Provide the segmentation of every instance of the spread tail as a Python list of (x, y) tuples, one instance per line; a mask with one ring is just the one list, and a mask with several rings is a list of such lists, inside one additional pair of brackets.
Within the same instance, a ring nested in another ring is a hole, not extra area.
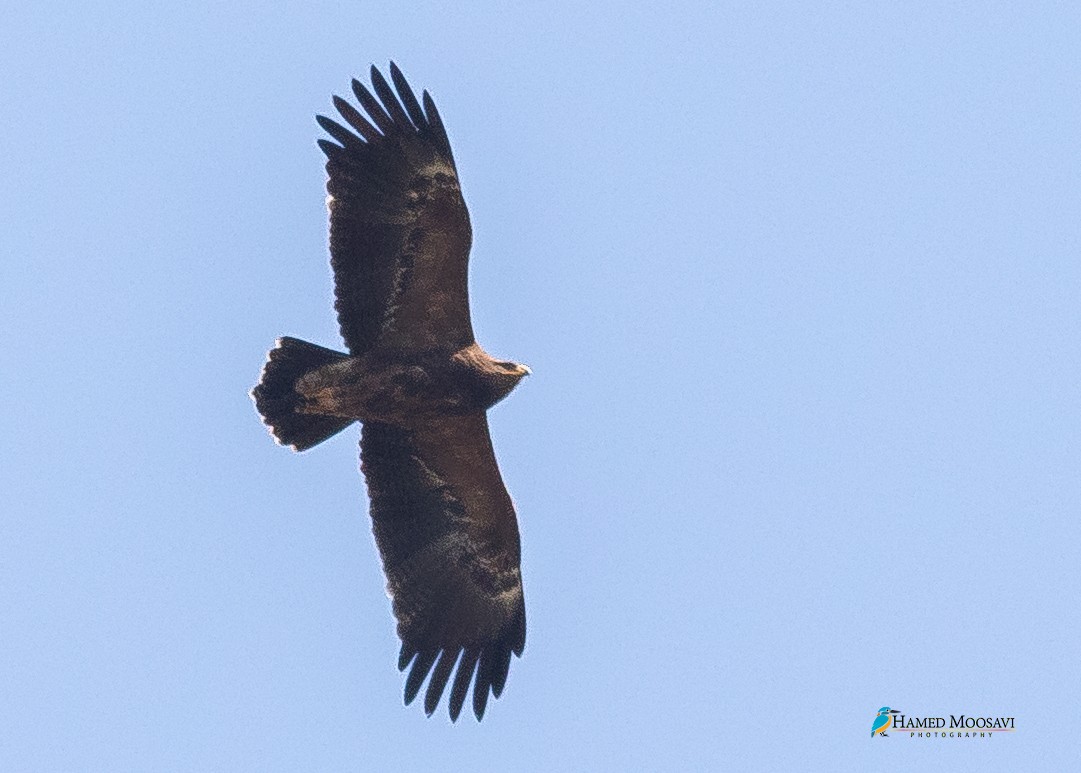
[(291, 337), (281, 337), (269, 354), (259, 384), (252, 389), (251, 394), (261, 418), (279, 444), (291, 446), (295, 451), (304, 451), (326, 440), (352, 423), (353, 419), (299, 412), (304, 400), (295, 390), (296, 381), (311, 371), (345, 358), (347, 355)]

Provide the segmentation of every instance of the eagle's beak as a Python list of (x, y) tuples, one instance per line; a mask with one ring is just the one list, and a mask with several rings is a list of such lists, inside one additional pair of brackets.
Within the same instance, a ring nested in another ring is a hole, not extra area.
[(532, 374), (532, 370), (527, 366), (519, 363), (518, 368), (520, 374), (524, 376)]

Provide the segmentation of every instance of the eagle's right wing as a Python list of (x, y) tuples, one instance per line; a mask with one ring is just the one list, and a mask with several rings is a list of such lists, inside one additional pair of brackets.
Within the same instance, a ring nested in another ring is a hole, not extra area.
[(475, 671), (473, 707), (478, 720), (483, 716), (489, 693), (500, 697), (508, 672), (511, 654), (521, 655), (525, 641), (525, 614), (520, 568), (520, 544), (515, 512), (495, 461), (485, 412), (464, 416), (440, 418), (412, 431), (376, 422), (364, 422), (361, 443), (362, 468), (368, 484), (374, 535), (381, 554), (402, 647), (398, 666), (402, 671), (412, 662), (405, 689), (405, 702), (410, 704), (431, 670), (432, 674), (425, 696), (425, 712), (433, 713), (458, 662), (449, 701), (450, 718), (457, 720)]
[(377, 98), (356, 79), (351, 87), (367, 116), (339, 97), (334, 97), (335, 106), (351, 130), (322, 115), (316, 120), (339, 144), (320, 139), (318, 143), (327, 156), (331, 256), (340, 329), (351, 354), (358, 356), (378, 344), (401, 352), (437, 349), (452, 352), (474, 342), (468, 303), (467, 268), (472, 232), (447, 135), (433, 101), (423, 92), (423, 109), (399, 69), (392, 62), (391, 73), (398, 95), (373, 65), (370, 75)]

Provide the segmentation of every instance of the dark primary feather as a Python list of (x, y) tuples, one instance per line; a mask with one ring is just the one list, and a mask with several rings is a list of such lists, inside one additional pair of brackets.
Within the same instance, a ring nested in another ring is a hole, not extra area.
[(451, 720), (456, 722), (469, 690), (469, 684), (473, 676), (477, 661), (480, 655), (479, 648), (464, 649), (452, 689), (448, 706)]
[[(376, 128), (369, 122), (350, 104), (345, 100), (335, 95), (332, 100), (335, 107), (346, 121), (355, 129), (360, 133), (363, 138), (369, 142), (375, 141), (381, 136)], [(329, 119), (324, 119), (331, 123)], [(317, 116), (318, 121), (321, 117)], [(319, 124), (323, 125), (322, 120)]]
[(405, 644), (403, 644), (400, 651), (398, 663), (398, 671), (404, 671), (406, 667), (410, 663), (417, 652), (415, 648)]
[(414, 666), (407, 679), (404, 693), (405, 697), (405, 702), (407, 705), (412, 702), (428, 674), (438, 654), (439, 650), (429, 650), (419, 654)]
[(404, 124), (396, 127), (393, 121), (382, 106), (363, 84), (354, 78), (351, 82), (353, 93), (384, 135), (395, 133), (395, 128), (400, 129), (404, 128)]
[(426, 692), (424, 704), (425, 713), (429, 716), (433, 713), (442, 695), (457, 660), (460, 650), (444, 649), (430, 679), (428, 688)]
[(326, 131), (345, 148), (351, 148), (357, 152), (363, 152), (362, 150), (364, 143), (358, 138), (346, 129), (332, 120), (321, 115), (319, 115), (315, 118), (322, 128)]
[(433, 138), (439, 145), (442, 151), (449, 157), (451, 153), (449, 142), (440, 116), (434, 102), (427, 91), (425, 90), (422, 97), (428, 123), (432, 130)]
[(392, 79), (404, 105), (414, 124), (419, 129), (428, 125), (414, 93), (403, 75), (393, 62), (390, 65)]
[(499, 698), (504, 686), (512, 653), (520, 656), (525, 644), (525, 614), (520, 571), (520, 545), (515, 513), (495, 462), (485, 412), (465, 416), (440, 418), (412, 431), (376, 422), (364, 423), (362, 435), (362, 468), (368, 483), (374, 534), (382, 558), (402, 646), (399, 669), (410, 668), (405, 687), (405, 703), (413, 701), (430, 672), (424, 711), (432, 713), (450, 682), (449, 711), (455, 720), (463, 705), (473, 678), (473, 707), (478, 719), (484, 714), (489, 694)]
[(373, 66), (371, 70), (372, 83), (377, 95), (388, 112), (394, 124), (403, 127), (409, 126), (411, 122), (407, 116), (398, 99), (391, 90), (389, 85), (381, 73)]
[(391, 76), (398, 94), (373, 66), (371, 78), (375, 94), (357, 80), (352, 81), (353, 92), (367, 116), (338, 96), (333, 104), (349, 128), (325, 116), (316, 117), (320, 125), (336, 142), (318, 141), (327, 158), (331, 262), (335, 277), (336, 307), (342, 335), (351, 353), (358, 356), (379, 344), (400, 352), (440, 349), (452, 351), (473, 342), (467, 290), (468, 255), (471, 243), (471, 228), (445, 128), (431, 98), (424, 92), (423, 110), (401, 72), (392, 63)]

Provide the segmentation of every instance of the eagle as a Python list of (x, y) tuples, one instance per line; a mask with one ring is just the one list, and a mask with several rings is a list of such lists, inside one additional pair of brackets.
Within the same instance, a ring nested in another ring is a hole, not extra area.
[(371, 67), (371, 90), (354, 78), (351, 88), (361, 109), (335, 95), (332, 102), (346, 125), (321, 115), (315, 119), (332, 139), (318, 139), (326, 161), (331, 258), (337, 319), (348, 354), (289, 337), (278, 339), (250, 396), (277, 443), (305, 452), (356, 422), (361, 423), (360, 460), (370, 499), (370, 515), (401, 643), (398, 670), (409, 669), (404, 688), (405, 705), (412, 702), (429, 676), (423, 708), (430, 717), (450, 683), (449, 716), (456, 722), (472, 684), (472, 710), (482, 720), (489, 696), (501, 696), (512, 656), (522, 656), (526, 625), (516, 513), (495, 459), (486, 411), (509, 394), (530, 371), (528, 366), (490, 356), (475, 340), (468, 301), (467, 270), (472, 231), (448, 137), (438, 110), (426, 90), (419, 101), (397, 65), (389, 64), (394, 89), (376, 67)]

